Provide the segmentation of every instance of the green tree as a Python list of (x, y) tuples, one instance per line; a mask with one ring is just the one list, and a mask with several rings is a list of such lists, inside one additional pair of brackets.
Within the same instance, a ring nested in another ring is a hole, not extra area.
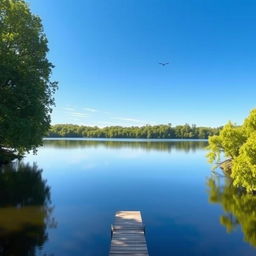
[(57, 87), (57, 83), (50, 80), (53, 64), (47, 60), (47, 55), (48, 49), (46, 37), (44, 33), (40, 18), (32, 14), (26, 2), (22, 0), (0, 0), (0, 103), (0, 162), (4, 160), (3, 151), (9, 149), (13, 153), (20, 155), (27, 151), (36, 149), (42, 142), (42, 138), (47, 132), (50, 126), (50, 115), (54, 101), (53, 95)]
[(234, 184), (234, 185), (239, 186), (245, 187), (247, 191), (250, 192), (256, 191), (256, 132), (255, 132), (251, 134), (247, 140), (240, 149), (240, 153), (239, 156), (234, 159), (233, 164), (231, 176), (233, 178)]
[(239, 150), (241, 146), (242, 146), (246, 139), (246, 136), (244, 135), (243, 128), (241, 127), (236, 126), (230, 122), (224, 126), (219, 135), (216, 135), (209, 138), (209, 146), (208, 148), (210, 151), (208, 155), (209, 160), (211, 163), (215, 161), (220, 161), (222, 156), (233, 159), (239, 155)]
[[(209, 145), (208, 149), (211, 151), (208, 154), (209, 161), (212, 163), (214, 162), (220, 165), (230, 176), (233, 180), (233, 185), (239, 187), (245, 188), (248, 192), (252, 192), (256, 191), (256, 109), (253, 109), (250, 114), (245, 120), (242, 126), (236, 126), (229, 122), (220, 132), (220, 134), (209, 138)], [(220, 161), (221, 157), (225, 159), (225, 161)]]

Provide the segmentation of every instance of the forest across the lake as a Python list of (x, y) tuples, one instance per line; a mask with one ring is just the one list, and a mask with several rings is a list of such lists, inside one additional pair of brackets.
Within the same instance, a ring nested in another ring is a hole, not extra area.
[(209, 136), (218, 135), (222, 127), (213, 128), (209, 127), (198, 127), (195, 125), (191, 125), (187, 124), (183, 125), (178, 125), (173, 128), (171, 124), (165, 125), (147, 125), (139, 127), (139, 126), (126, 127), (118, 126), (110, 126), (101, 128), (96, 126), (93, 127), (89, 126), (82, 126), (70, 124), (57, 124), (52, 126), (48, 134), (48, 137), (73, 137), (96, 138), (145, 138), (168, 139), (208, 139)]

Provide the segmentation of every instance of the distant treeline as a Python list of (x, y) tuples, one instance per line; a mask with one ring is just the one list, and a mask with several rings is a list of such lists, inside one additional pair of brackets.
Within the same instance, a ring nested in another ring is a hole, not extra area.
[(97, 127), (83, 126), (68, 124), (58, 124), (52, 126), (48, 134), (49, 137), (73, 137), (96, 138), (136, 138), (169, 139), (206, 139), (210, 136), (219, 134), (222, 127), (215, 128), (205, 127), (198, 127), (195, 125), (191, 126), (187, 124), (173, 127), (170, 125), (153, 125), (155, 126), (148, 125), (140, 127), (130, 127), (112, 126), (101, 128)]

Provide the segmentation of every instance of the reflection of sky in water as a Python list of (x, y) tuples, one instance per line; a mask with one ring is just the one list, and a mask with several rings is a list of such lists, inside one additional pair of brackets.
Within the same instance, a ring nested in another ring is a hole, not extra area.
[(110, 227), (116, 210), (141, 210), (146, 227), (148, 244), (150, 255), (249, 255), (255, 255), (255, 250), (243, 241), (243, 235), (239, 230), (229, 235), (219, 223), (219, 218), (222, 211), (220, 205), (208, 204), (208, 198), (206, 182), (210, 174), (210, 167), (205, 158), (205, 142), (200, 146), (195, 146), (197, 142), (191, 142), (187, 145), (176, 145), (180, 142), (165, 142), (173, 145), (139, 144), (135, 146), (126, 143), (123, 147), (119, 142), (118, 147), (112, 144), (107, 145), (83, 144), (62, 147), (61, 145), (54, 146), (54, 142), (47, 141), (47, 146), (40, 148), (36, 156), (30, 155), (24, 161), (37, 162), (38, 166), (44, 170), (43, 175), (51, 189), (51, 197), (54, 207), (54, 216), (59, 226), (55, 229), (49, 229), (49, 240), (46, 244), (43, 251), (57, 255), (107, 255), (110, 243)]

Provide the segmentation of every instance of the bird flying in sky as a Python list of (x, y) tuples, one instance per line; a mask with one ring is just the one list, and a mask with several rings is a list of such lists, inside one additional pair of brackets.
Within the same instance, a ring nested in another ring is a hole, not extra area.
[(160, 65), (164, 66), (169, 64), (169, 62), (163, 63), (161, 63), (159, 62)]

